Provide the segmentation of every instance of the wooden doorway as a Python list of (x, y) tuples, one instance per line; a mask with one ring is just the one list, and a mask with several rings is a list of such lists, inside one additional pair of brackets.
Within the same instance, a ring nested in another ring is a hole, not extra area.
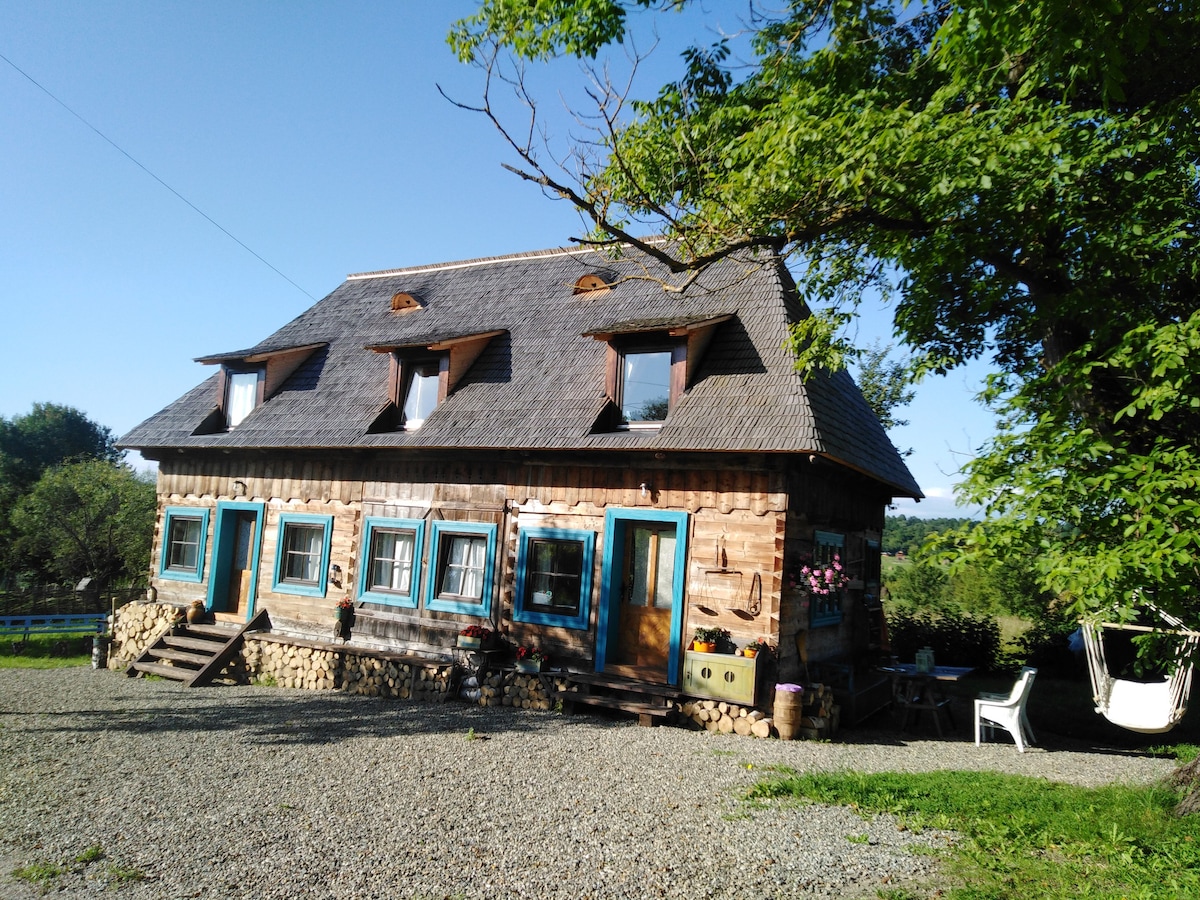
[(678, 683), (679, 631), (682, 620), (686, 533), (686, 513), (631, 510), (610, 510), (607, 516), (598, 667), (601, 671), (629, 678), (671, 684)]
[(262, 504), (238, 503), (223, 503), (218, 506), (214, 538), (214, 565), (208, 593), (208, 606), (210, 610), (235, 615), (248, 621), (254, 612), (262, 527), (264, 513)]
[(244, 511), (236, 511), (234, 523), (233, 551), (228, 580), (225, 613), (246, 615), (249, 609), (249, 597), (253, 574), (253, 551), (258, 523), (256, 513)]

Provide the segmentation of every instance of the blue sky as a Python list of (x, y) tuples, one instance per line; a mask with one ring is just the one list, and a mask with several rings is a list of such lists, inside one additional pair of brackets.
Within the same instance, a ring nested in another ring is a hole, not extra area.
[[(0, 60), (0, 359), (0, 416), (24, 414), (37, 401), (69, 404), (121, 435), (212, 373), (193, 358), (253, 345), (336, 287), (350, 273), (558, 247), (582, 232), (579, 218), (565, 202), (550, 200), (500, 167), (513, 159), (490, 124), (444, 100), (437, 86), (466, 103), (479, 100), (481, 73), (456, 61), (444, 41), (449, 24), (474, 10), (474, 2), (143, 2), (0, 0), (0, 52), (12, 65)], [(922, 384), (915, 402), (899, 415), (912, 423), (891, 433), (929, 498), (917, 505), (898, 500), (897, 514), (962, 515), (949, 498), (957, 469), (991, 433), (990, 416), (970, 400), (978, 388), (979, 369)], [(644, 69), (648, 89), (673, 73), (695, 21), (675, 20)], [(704, 26), (738, 27), (731, 11), (745, 4), (713, 2)], [(536, 77), (544, 84), (582, 84), (577, 67), (563, 64)], [(891, 333), (885, 314), (870, 310), (860, 329), (866, 340)], [(542, 105), (560, 136), (568, 126), (551, 91)]]

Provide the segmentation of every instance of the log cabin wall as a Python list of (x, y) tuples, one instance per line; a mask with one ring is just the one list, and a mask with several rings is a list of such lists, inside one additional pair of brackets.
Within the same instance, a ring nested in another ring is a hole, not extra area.
[[(571, 465), (553, 455), (497, 452), (486, 455), (452, 454), (396, 457), (383, 454), (292, 456), (182, 454), (162, 460), (152, 576), (161, 600), (183, 604), (206, 596), (207, 583), (187, 583), (159, 578), (166, 508), (215, 508), (218, 502), (253, 502), (265, 505), (261, 559), (256, 587), (257, 607), (267, 607), (277, 630), (325, 638), (331, 634), (333, 604), (346, 595), (356, 599), (365, 522), (368, 517), (478, 523), (498, 527), (492, 623), (515, 642), (545, 645), (557, 662), (585, 668), (594, 664), (606, 509), (686, 510), (689, 524), (683, 647), (697, 626), (726, 627), (738, 646), (760, 638), (780, 645), (782, 664), (797, 666), (796, 634), (808, 631), (803, 600), (786, 585), (786, 567), (800, 557), (816, 529), (843, 529), (852, 554), (872, 530), (882, 531), (883, 501), (867, 489), (871, 483), (779, 455), (673, 456), (669, 461), (630, 455), (573, 455)], [(568, 528), (596, 534), (592, 589), (587, 630), (527, 625), (513, 620), (520, 528)], [(272, 591), (280, 516), (286, 512), (330, 516), (333, 523), (329, 566), (340, 569), (340, 584), (328, 583), (324, 597), (299, 596)], [(426, 609), (423, 600), (416, 609), (360, 605), (353, 639), (382, 647), (405, 646), (433, 650), (451, 646), (458, 629), (478, 619)], [(853, 627), (850, 622), (821, 630), (812, 647), (827, 655), (844, 648)], [(429, 540), (423, 548), (422, 580), (431, 576)], [(211, 554), (216, 516), (210, 516), (205, 545)]]
[[(788, 501), (784, 543), (784, 575), (781, 591), (779, 662), (781, 679), (795, 680), (807, 678), (806, 663), (858, 657), (867, 651), (867, 639), (863, 600), (867, 585), (863, 575), (878, 571), (878, 563), (868, 560), (870, 554), (878, 555), (887, 506), (891, 499), (876, 483), (817, 459), (795, 465), (788, 473)], [(841, 596), (841, 619), (835, 623), (814, 624), (812, 617), (812, 598), (799, 571), (813, 556), (818, 532), (829, 532), (843, 537), (841, 560), (850, 579)]]

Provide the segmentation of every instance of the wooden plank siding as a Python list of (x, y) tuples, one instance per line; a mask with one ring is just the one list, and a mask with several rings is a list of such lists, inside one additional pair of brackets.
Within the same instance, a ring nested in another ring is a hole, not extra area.
[[(343, 596), (357, 597), (365, 518), (375, 517), (491, 523), (498, 526), (493, 622), (517, 642), (545, 644), (557, 661), (585, 667), (594, 663), (606, 512), (610, 508), (681, 510), (690, 513), (683, 647), (698, 626), (726, 627), (739, 645), (761, 637), (779, 645), (786, 669), (797, 665), (796, 635), (807, 630), (807, 609), (796, 592), (787, 590), (786, 569), (811, 549), (815, 529), (847, 533), (847, 550), (861, 556), (867, 537), (881, 533), (885, 501), (867, 479), (855, 480), (830, 469), (779, 456), (730, 455), (719, 469), (694, 457), (672, 460), (598, 455), (579, 462), (499, 451), (485, 458), (471, 455), (389, 458), (386, 454), (289, 456), (188, 454), (162, 459), (151, 578), (165, 601), (184, 603), (206, 596), (216, 516), (210, 516), (204, 583), (170, 582), (157, 578), (166, 506), (215, 507), (221, 501), (264, 503), (266, 511), (257, 587), (257, 608), (268, 608), (274, 622), (325, 637), (332, 628), (334, 603)], [(597, 535), (588, 630), (526, 625), (513, 621), (519, 530), (525, 526), (589, 531)], [(333, 517), (329, 564), (341, 569), (341, 587), (328, 583), (324, 598), (272, 592), (280, 514), (301, 513)], [(361, 609), (355, 636), (405, 644), (448, 648), (455, 632), (473, 618), (424, 609), (424, 580), (434, 574), (426, 535), (418, 610), (368, 605)], [(850, 634), (845, 623), (810, 637), (810, 652), (831, 655), (842, 650)]]

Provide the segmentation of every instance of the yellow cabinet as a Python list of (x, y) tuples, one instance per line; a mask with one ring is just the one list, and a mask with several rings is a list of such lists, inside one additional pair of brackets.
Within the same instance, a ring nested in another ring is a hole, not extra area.
[(726, 654), (706, 653), (689, 650), (685, 652), (685, 661), (682, 687), (685, 695), (732, 702), (750, 706), (755, 704), (757, 674), (756, 659)]

